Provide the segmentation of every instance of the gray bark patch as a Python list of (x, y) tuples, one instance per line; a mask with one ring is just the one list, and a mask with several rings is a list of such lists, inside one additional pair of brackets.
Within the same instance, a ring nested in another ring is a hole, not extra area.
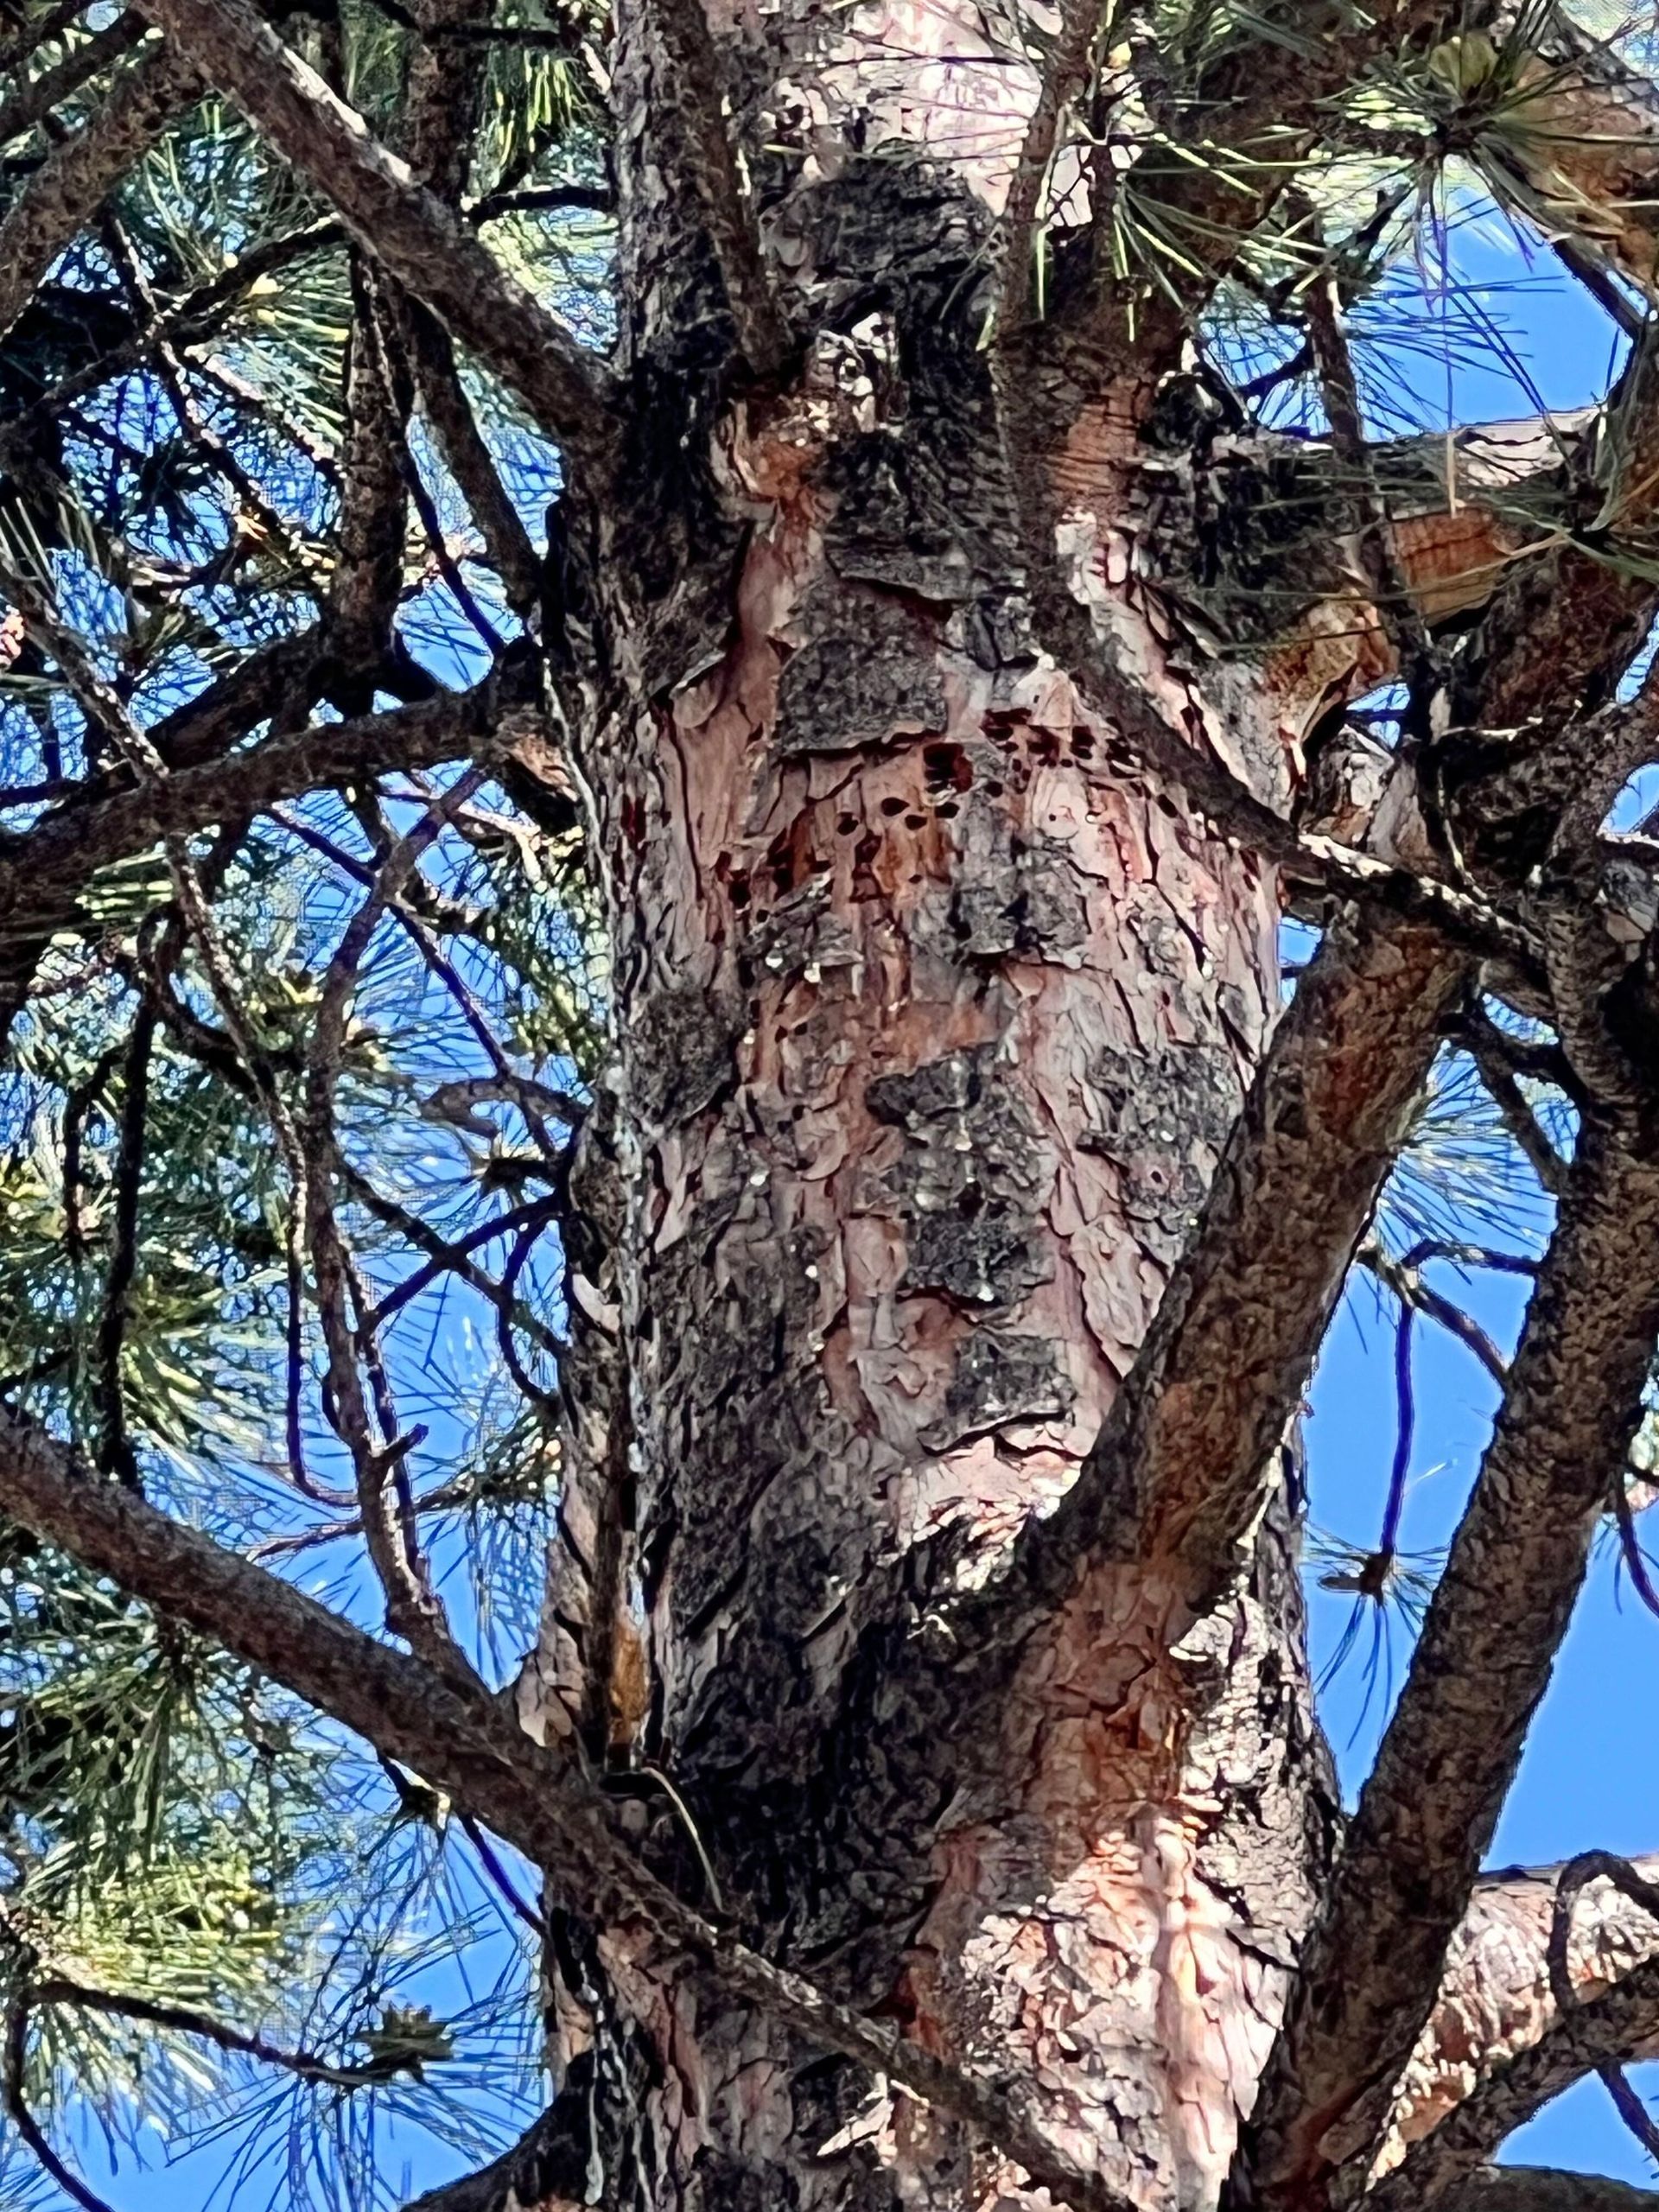
[(976, 1330), (958, 1346), (942, 1414), (922, 1433), (922, 1441), (930, 1450), (942, 1452), (966, 1438), (1019, 1422), (1065, 1418), (1075, 1401), (1076, 1389), (1058, 1362), (1054, 1345), (1046, 1338), (986, 1328)]
[(795, 757), (855, 749), (898, 734), (942, 730), (947, 715), (943, 679), (927, 632), (905, 608), (888, 595), (870, 591), (823, 610), (823, 628), (798, 647), (780, 674), (775, 739), (780, 753)]
[(1082, 1133), (1080, 1147), (1110, 1160), (1118, 1170), (1124, 1211), (1160, 1255), (1172, 1256), (1182, 1248), (1208, 1193), (1217, 1159), (1242, 1101), (1239, 1082), (1229, 1054), (1216, 1046), (1169, 1045), (1134, 1059), (1115, 1047), (1103, 1046), (1089, 1063), (1089, 1082), (1102, 1110), (1098, 1125)]
[(653, 995), (642, 1007), (635, 1025), (630, 1074), (636, 1100), (650, 1123), (656, 1128), (671, 1127), (703, 1110), (735, 1080), (734, 1050), (745, 1026), (742, 1011), (734, 1001), (689, 985), (672, 988)]
[(958, 864), (944, 912), (931, 931), (938, 951), (952, 960), (1060, 959), (1088, 942), (1088, 906), (1074, 871), (1062, 850), (1046, 842), (1027, 844), (1014, 838), (1006, 817), (994, 804), (970, 798), (958, 833)]
[(986, 1046), (953, 1052), (909, 1073), (877, 1077), (867, 1089), (867, 1103), (875, 1118), (906, 1131), (906, 1151), (882, 1179), (906, 1228), (907, 1250), (904, 1288), (941, 1290), (972, 1306), (1011, 1306), (1052, 1275), (1052, 1263), (1037, 1232), (1039, 1211), (1052, 1166), (1030, 1110), (1011, 1084), (998, 1082), (995, 1048)]

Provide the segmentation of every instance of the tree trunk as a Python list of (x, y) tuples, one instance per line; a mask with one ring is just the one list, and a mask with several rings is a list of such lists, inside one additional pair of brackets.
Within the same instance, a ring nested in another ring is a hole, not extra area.
[[(1047, 1626), (1012, 1649), (955, 1645), (957, 1611), (1001, 1568), (1015, 1531), (1071, 1484), (1191, 1231), (1280, 1001), (1275, 881), (1137, 762), (1097, 702), (1101, 667), (1128, 663), (1170, 726), (1284, 810), (1313, 709), (1377, 663), (1366, 638), (1306, 641), (1294, 664), (1198, 687), (1201, 656), (1147, 582), (1140, 543), (1167, 491), (1126, 386), (1033, 412), (1057, 428), (1044, 448), (1010, 454), (977, 322), (988, 216), (961, 177), (890, 143), (782, 202), (768, 234), (811, 343), (781, 399), (710, 391), (696, 362), (720, 295), (648, 159), (622, 173), (635, 388), (662, 392), (652, 450), (621, 457), (617, 480), (652, 483), (657, 506), (564, 517), (549, 631), (608, 877), (616, 1051), (573, 1187), (569, 1470), (531, 1724), (607, 1761), (650, 1857), (766, 1951), (965, 2066), (1029, 2081), (1042, 2131), (1150, 2209), (1214, 2205), (1335, 1829), (1335, 1795), (1311, 1709), (1297, 1573), (1294, 1459), (1221, 1605), (1200, 1619), (1155, 1558), (1078, 1579)], [(645, 1948), (562, 1925), (553, 1947), (559, 2050), (594, 2101), (588, 2201), (656, 2208), (985, 2207), (1046, 2202), (957, 2129), (668, 1977)], [(644, 106), (655, 49), (643, 27), (619, 56), (619, 96)]]

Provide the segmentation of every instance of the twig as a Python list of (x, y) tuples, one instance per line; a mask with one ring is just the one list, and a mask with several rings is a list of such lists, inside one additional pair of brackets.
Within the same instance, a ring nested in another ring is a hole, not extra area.
[(539, 1227), (531, 1227), (520, 1231), (500, 1280), (500, 1297), (496, 1303), (498, 1340), (505, 1362), (519, 1389), (531, 1403), (550, 1412), (558, 1403), (556, 1390), (550, 1390), (536, 1382), (523, 1364), (513, 1338), (512, 1325), (518, 1281), (528, 1262), (540, 1233)]
[(1102, 29), (1102, 0), (1064, 0), (1058, 29), (1027, 130), (1002, 213), (1002, 270), (997, 305), (997, 337), (1005, 342), (1029, 320), (1033, 286), (1030, 264), (1039, 205), (1055, 153), (1060, 122), (1068, 104), (1086, 79), (1092, 48)]
[[(1548, 1139), (1521, 1090), (1510, 1047), (1511, 1042), (1478, 1006), (1471, 1005), (1460, 1019), (1458, 1033), (1508, 1132), (1549, 1196), (1560, 1198), (1571, 1169)], [(1561, 1055), (1561, 1076), (1551, 1078), (1559, 1082), (1569, 1073)]]
[(460, 1815), (460, 1823), (490, 1878), (514, 1915), (543, 1942), (548, 1934), (546, 1921), (520, 1895), (507, 1870), (480, 1824), (465, 1812)]
[[(1472, 1248), (1433, 1245), (1415, 1247), (1406, 1257), (1396, 1260), (1378, 1245), (1370, 1244), (1357, 1255), (1360, 1262), (1393, 1293), (1402, 1305), (1437, 1322), (1467, 1347), (1501, 1388), (1507, 1380), (1508, 1363), (1487, 1332), (1459, 1306), (1421, 1279), (1419, 1268), (1427, 1259), (1476, 1259)], [(1531, 1262), (1516, 1262), (1514, 1270), (1529, 1274), (1535, 1272)], [(1491, 1255), (1500, 1263), (1507, 1262), (1508, 1255)]]
[[(112, 215), (105, 215), (100, 226), (111, 259), (142, 327), (149, 332), (150, 347), (176, 417), (188, 439), (204, 454), (233, 488), (244, 511), (297, 571), (303, 574), (308, 565), (306, 551), (286, 519), (275, 509), (233, 450), (203, 416), (190, 393), (185, 366), (166, 334), (149, 279), (122, 224)], [(232, 518), (231, 556), (238, 550), (238, 517)]]
[(140, 1001), (125, 1058), (124, 1088), (114, 1183), (113, 1240), (95, 1347), (92, 1393), (100, 1427), (97, 1459), (100, 1469), (135, 1491), (142, 1486), (137, 1460), (124, 1417), (122, 1362), (137, 1268), (139, 1197), (144, 1160), (149, 1074), (157, 1019), (152, 996), (147, 994)]
[[(557, 1216), (559, 1200), (552, 1195), (527, 1204), (478, 1224), (459, 1239), (445, 1240), (435, 1230), (427, 1232), (429, 1259), (385, 1294), (370, 1311), (364, 1325), (377, 1331), (442, 1274), (452, 1272), (493, 1300), (506, 1296), (499, 1286), (467, 1264), (468, 1254), (505, 1236), (515, 1236), (526, 1230), (546, 1228)], [(547, 1331), (544, 1348), (556, 1353), (564, 1349), (563, 1340)], [(533, 1326), (534, 1316), (523, 1317)]]
[(408, 1441), (391, 1436), (377, 1443), (357, 1368), (363, 1345), (347, 1313), (351, 1262), (328, 1194), (341, 1160), (334, 1121), (334, 1101), (345, 1047), (348, 1009), (361, 963), (378, 925), (404, 880), (453, 813), (486, 779), (482, 766), (473, 766), (433, 803), (412, 829), (395, 842), (340, 939), (324, 976), (305, 1073), (302, 1149), (306, 1170), (306, 1225), (325, 1344), (331, 1397), (330, 1418), (353, 1458), (367, 1550), (385, 1594), (388, 1624), (442, 1671), (470, 1678), (472, 1670), (454, 1638), (416, 1541), (403, 1484), (395, 1486), (396, 1508), (388, 1508), (387, 1483), (407, 1453)]
[(1382, 621), (1420, 712), (1427, 713), (1444, 673), (1399, 557), (1389, 510), (1377, 484), (1370, 444), (1366, 437), (1354, 368), (1341, 321), (1341, 295), (1336, 270), (1327, 264), (1316, 273), (1304, 294), (1308, 339), (1319, 376), (1333, 449), (1355, 481), (1362, 512), (1359, 546), (1361, 559)]
[(1626, 1468), (1621, 1465), (1612, 1477), (1613, 1509), (1624, 1564), (1639, 1598), (1649, 1611), (1659, 1617), (1659, 1593), (1649, 1573), (1646, 1555), (1641, 1544), (1630, 1498)]
[(422, 404), (446, 465), (467, 502), (510, 607), (523, 618), (536, 607), (541, 593), (541, 563), (518, 511), (506, 491), (467, 399), (447, 331), (416, 302), (405, 302), (403, 319), (404, 335)]
[(85, 2212), (112, 2212), (112, 2208), (92, 2190), (59, 2157), (29, 2108), (24, 2086), (28, 2044), (29, 2005), (25, 1999), (14, 2003), (6, 2022), (3, 2069), (3, 2096), (5, 2110), (22, 2139), (52, 2181)]
[(369, 2086), (384, 2079), (384, 2069), (378, 2067), (342, 2067), (304, 2049), (289, 2050), (191, 2008), (167, 2004), (134, 1993), (104, 1991), (54, 1974), (32, 1985), (30, 2000), (37, 2006), (63, 2005), (200, 2038), (224, 2052), (276, 2067), (309, 2081), (350, 2089)]

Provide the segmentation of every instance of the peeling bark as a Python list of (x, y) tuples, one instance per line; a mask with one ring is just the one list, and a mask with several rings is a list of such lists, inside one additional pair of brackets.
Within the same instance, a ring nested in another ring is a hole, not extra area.
[[(1294, 1415), (1320, 1337), (1477, 947), (1529, 962), (1543, 904), (1517, 899), (1561, 796), (1546, 721), (1610, 683), (1651, 597), (1570, 544), (1529, 561), (1562, 509), (1554, 447), (1535, 427), (1382, 450), (1357, 497), (1357, 414), (1336, 448), (1226, 432), (1179, 365), (1184, 320), (1070, 241), (1049, 317), (1014, 314), (985, 348), (1005, 212), (1019, 252), (1093, 25), (1071, 9), (1052, 81), (950, 6), (740, 11), (673, 0), (621, 9), (612, 76), (623, 317), (611, 365), (582, 351), (455, 219), (476, 73), (417, 51), (400, 157), (382, 147), (242, 0), (145, 0), (175, 42), (336, 205), (368, 264), (351, 359), (346, 518), (327, 644), (367, 695), (404, 567), (401, 364), (374, 344), (381, 302), (518, 608), (532, 603), (535, 563), (455, 380), (455, 342), (471, 346), (569, 448), (541, 585), (547, 696), (513, 663), (480, 692), (225, 750), (258, 704), (334, 695), (321, 671), (262, 670), (156, 743), (170, 771), (142, 791), (92, 786), (0, 855), (5, 976), (22, 976), (95, 866), (236, 807), (507, 741), (531, 778), (568, 745), (611, 925), (615, 1046), (568, 1179), (564, 1483), (542, 1638), (509, 1713), (294, 1601), (289, 1614), (203, 1541), (82, 1487), (41, 1440), (5, 1436), (9, 1505), (442, 1782), (543, 1866), (561, 2097), (518, 2147), (428, 2209), (596, 2202), (644, 2212), (1020, 2212), (1059, 2197), (1106, 2212), (1214, 2212), (1274, 2047), (1250, 2181), (1312, 2212), (1412, 2150), (1452, 2202), (1550, 2202), (1552, 2189), (1469, 2171), (1494, 2147), (1484, 2124), (1582, 2061), (1607, 2023), (1646, 2036), (1653, 1967), (1605, 1909), (1580, 1944), (1580, 2012), (1553, 2018), (1524, 1883), (1472, 1889), (1479, 1849), (1544, 1676), (1659, 1320), (1641, 1260), (1659, 1205), (1647, 1139), (1604, 1157), (1594, 1117), (1489, 1465), (1404, 1703), (1422, 1726), (1390, 1744), (1333, 1883), (1339, 1816), (1306, 1678)], [(1222, 41), (1196, 105), (1232, 131), (1230, 179), (1147, 139), (1135, 168), (1179, 231), (1236, 194), (1261, 220), (1335, 93), (1378, 53), (1439, 35), (1446, 11), (1410, 3), (1319, 14), (1315, 62), (1293, 86), (1243, 38)], [(1345, 701), (1422, 648), (1421, 628), (1485, 611), (1454, 704), (1476, 735), (1387, 759), (1331, 740)], [(1332, 899), (1321, 956), (1280, 1020), (1281, 868)], [(1593, 1358), (1618, 1386), (1575, 1421), (1569, 1386)], [(22, 226), (73, 214), (50, 164)], [(1215, 226), (1187, 308), (1227, 258)], [(1532, 1580), (1506, 1622), (1515, 1539)], [(1651, 428), (1640, 375), (1625, 423)]]
[[(1052, 1632), (963, 1679), (995, 1719), (974, 1745), (916, 1710), (884, 1715), (878, 1665), (923, 1600), (997, 1576), (1031, 1511), (1070, 1491), (1197, 1223), (1277, 1010), (1276, 885), (1135, 754), (1091, 701), (1096, 683), (1047, 649), (989, 380), (964, 336), (963, 277), (983, 231), (971, 200), (924, 163), (851, 165), (772, 218), (821, 334), (797, 387), (733, 406), (711, 448), (704, 497), (748, 527), (715, 639), (699, 567), (651, 606), (612, 599), (574, 733), (596, 794), (615, 941), (617, 1036), (573, 1297), (590, 1351), (570, 1371), (572, 1468), (531, 1718), (546, 1736), (607, 1749), (646, 1856), (695, 1887), (700, 1847), (754, 1938), (973, 2072), (1030, 2071), (1045, 2138), (1147, 2205), (1213, 2203), (1333, 1828), (1329, 1783), (1307, 1708), (1290, 1511), (1274, 1507), (1198, 1613), (1179, 1574), (1128, 1564), (1091, 1576)], [(613, 2045), (619, 2018), (646, 2035), (657, 2072), (608, 2189), (655, 2205), (975, 2205), (1033, 2202), (1017, 2176), (952, 2123), (877, 2096), (734, 2012), (661, 1982), (620, 1938), (606, 1936), (557, 2001), (566, 2053)], [(1210, 705), (1108, 505), (1124, 482), (1117, 465), (1057, 474), (1062, 569), (1097, 649), (1128, 666), (1171, 728), (1282, 808), (1294, 779), (1283, 732), (1295, 695)], [(878, 281), (891, 309), (836, 318)], [(649, 1694), (642, 1708), (622, 1678), (639, 1654)]]

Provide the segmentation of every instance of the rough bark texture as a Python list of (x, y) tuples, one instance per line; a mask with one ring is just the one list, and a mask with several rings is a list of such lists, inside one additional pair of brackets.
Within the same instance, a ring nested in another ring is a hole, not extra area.
[[(1613, 1131), (1587, 1115), (1559, 1230), (1531, 1305), (1502, 1414), (1424, 1626), (1413, 1668), (1349, 1831), (1340, 1866), (1303, 1956), (1285, 2042), (1263, 2098), (1258, 2168), (1268, 2202), (1318, 2203), (1322, 2177), (1371, 2139), (1378, 2100), (1384, 2105), (1430, 2009), (1429, 1982), (1458, 1925), (1554, 1659), (1616, 1470), (1641, 1419), (1642, 1395), (1659, 1328), (1659, 1275), (1649, 1258), (1659, 1218), (1659, 1174), (1648, 1139)], [(1605, 1378), (1606, 1390), (1586, 1398), (1582, 1377), (1593, 1362)]]
[[(1045, 2133), (1150, 2206), (1214, 2202), (1333, 1832), (1330, 1783), (1307, 1711), (1290, 1502), (1276, 1501), (1196, 1611), (1182, 1574), (1154, 1556), (1091, 1571), (1043, 1631), (954, 1667), (926, 1618), (998, 1573), (1028, 1515), (1070, 1490), (1195, 1225), (1276, 1012), (1275, 884), (1135, 757), (1095, 704), (1098, 670), (1048, 650), (1035, 565), (971, 318), (984, 214), (958, 180), (889, 150), (795, 194), (770, 215), (798, 314), (820, 333), (792, 389), (734, 405), (660, 539), (684, 550), (649, 599), (600, 603), (577, 728), (611, 880), (619, 1053), (582, 1176), (593, 1255), (575, 1261), (572, 1464), (533, 1718), (623, 1766), (646, 1853), (695, 1885), (700, 1847), (753, 1940), (974, 2070), (1031, 2075)], [(643, 2035), (651, 2082), (614, 2150), (606, 2201), (697, 2207), (1025, 2203), (1019, 2177), (951, 2124), (876, 2094), (753, 2020), (661, 1984), (608, 1936), (563, 1962), (557, 2005), (568, 2056), (599, 2044), (598, 2081), (624, 2083)], [(1333, 677), (1206, 702), (1164, 604), (1141, 581), (1122, 500), (1135, 455), (1108, 422), (1055, 460), (1063, 587), (1090, 652), (1134, 674), (1169, 724), (1282, 810), (1303, 721)], [(640, 318), (626, 335), (639, 381), (675, 346), (683, 393), (690, 268), (671, 251), (680, 211), (641, 107), (638, 158), (620, 175)], [(1424, 1028), (1402, 1103), (1433, 1048), (1439, 949), (1400, 997)], [(934, 1642), (915, 1695), (890, 1687), (918, 1629)], [(661, 67), (644, 25), (617, 74), (631, 88)], [(638, 575), (645, 548), (610, 543), (607, 572)]]
[[(44, 1437), (0, 1428), (7, 1510), (420, 1768), (542, 1866), (560, 2097), (513, 2152), (431, 2202), (455, 2212), (586, 2202), (642, 2212), (1031, 2212), (1056, 2195), (1102, 2212), (1215, 2212), (1266, 2069), (1251, 2178), (1287, 2206), (1327, 2209), (1412, 2148), (1459, 2210), (1551, 2203), (1550, 2187), (1484, 2175), (1491, 2120), (1648, 2018), (1647, 1939), (1602, 1897), (1574, 1955), (1584, 2007), (1552, 2018), (1535, 1890), (1475, 1872), (1568, 1611), (1659, 1327), (1652, 1133), (1624, 1105), (1593, 1111), (1502, 1422), (1385, 1752), (1335, 1878), (1338, 1810), (1310, 1697), (1298, 1580), (1297, 1403), (1344, 1273), (1480, 946), (1543, 991), (1559, 938), (1549, 715), (1606, 689), (1653, 594), (1525, 518), (1555, 452), (1533, 431), (1382, 452), (1361, 496), (1319, 448), (1224, 432), (1180, 359), (1181, 314), (1063, 256), (1054, 312), (984, 337), (999, 268), (995, 216), (1045, 94), (1030, 59), (949, 7), (781, 8), (753, 21), (682, 0), (621, 9), (612, 66), (622, 327), (607, 369), (501, 270), (456, 216), (477, 71), (416, 54), (398, 155), (387, 151), (244, 0), (144, 0), (168, 37), (7, 218), (26, 286), (166, 114), (143, 86), (199, 67), (335, 205), (359, 255), (339, 578), (315, 646), (250, 666), (153, 742), (164, 774), (95, 776), (0, 855), (0, 973), (9, 1007), (98, 866), (294, 793), (482, 750), (554, 778), (543, 731), (566, 747), (608, 906), (615, 1046), (569, 1178), (565, 1475), (543, 1631), (512, 1715), (74, 1470)], [(372, 715), (406, 564), (404, 423), (418, 394), (519, 607), (535, 564), (458, 384), (455, 343), (471, 346), (566, 447), (569, 489), (550, 522), (538, 642), (478, 691)], [(1196, 105), (1234, 133), (1229, 182), (1147, 140), (1141, 184), (1190, 228), (1227, 192), (1266, 220), (1285, 168), (1370, 54), (1434, 37), (1444, 11), (1414, 3), (1316, 23), (1318, 62), (1294, 87), (1224, 41)], [(1453, 743), (1338, 758), (1332, 723), (1433, 623), (1478, 616), (1497, 563), (1516, 565), (1459, 669)], [(1279, 872), (1355, 895), (1281, 1020)], [(979, 38), (986, 69), (964, 79), (947, 53)], [(1212, 223), (1195, 298), (1226, 257)], [(298, 727), (323, 696), (352, 719)], [(1414, 595), (1383, 619), (1376, 577)]]

